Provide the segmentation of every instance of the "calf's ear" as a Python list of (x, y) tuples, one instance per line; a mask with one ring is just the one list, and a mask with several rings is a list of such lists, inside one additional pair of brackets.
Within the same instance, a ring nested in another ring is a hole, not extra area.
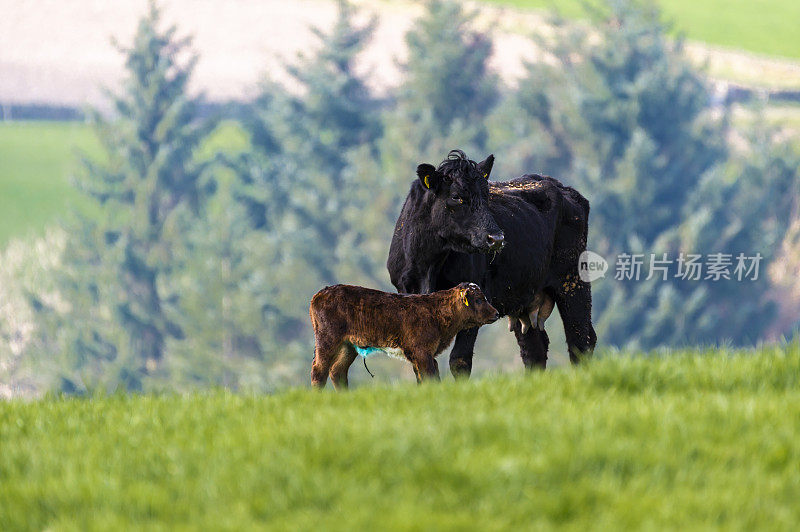
[(468, 289), (464, 289), (460, 291), (460, 293), (461, 299), (465, 306), (469, 306), (468, 297)]
[(492, 169), (494, 161), (494, 155), (490, 154), (485, 160), (477, 164), (477, 168), (483, 178), (488, 179)]
[(417, 166), (417, 176), (424, 187), (435, 192), (437, 190), (441, 180), (441, 176), (431, 164), (424, 163)]

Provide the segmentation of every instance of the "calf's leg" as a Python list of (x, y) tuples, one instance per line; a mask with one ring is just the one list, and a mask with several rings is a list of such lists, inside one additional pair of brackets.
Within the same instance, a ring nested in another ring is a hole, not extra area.
[(336, 359), (341, 342), (328, 337), (322, 337), (316, 336), (315, 355), (311, 370), (312, 386), (319, 389), (324, 388), (331, 366)]
[(330, 377), (334, 387), (338, 391), (348, 388), (348, 371), (353, 362), (358, 355), (352, 344), (345, 342), (340, 351), (338, 357), (330, 369)]
[(450, 370), (454, 378), (468, 378), (471, 373), (473, 358), (473, 352), (479, 328), (476, 327), (463, 330), (456, 335), (455, 341), (449, 358)]
[(416, 351), (411, 353), (411, 356), (407, 355), (413, 366), (414, 372), (418, 383), (428, 380), (440, 380), (438, 364), (433, 356), (423, 351)]

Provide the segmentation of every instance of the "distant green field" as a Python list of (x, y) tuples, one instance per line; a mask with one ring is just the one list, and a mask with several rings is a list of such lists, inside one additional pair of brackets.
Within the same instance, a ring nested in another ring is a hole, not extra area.
[[(71, 209), (87, 205), (71, 181), (80, 167), (81, 154), (94, 158), (100, 153), (100, 144), (89, 125), (79, 122), (0, 122), (0, 248), (11, 238), (41, 234), (46, 226), (56, 222)], [(214, 149), (240, 149), (247, 144), (247, 138), (238, 126), (226, 123), (208, 140), (204, 150), (209, 153)]]
[(342, 394), (301, 389), (273, 396), (234, 395), (226, 392), (180, 396), (128, 396), (0, 402), (0, 530), (238, 529), (439, 530), (601, 529), (606, 530), (654, 529), (795, 530), (800, 517), (800, 348), (796, 345), (753, 352), (683, 353), (668, 357), (608, 356), (578, 368), (429, 385), (367, 386)]
[[(691, 39), (732, 48), (738, 48), (759, 53), (800, 59), (800, 2), (793, 0), (657, 0), (666, 20), (674, 22), (675, 28)], [(525, 8), (547, 9), (555, 7), (568, 17), (582, 14), (582, 0), (487, 0), (491, 2)]]
[(78, 168), (79, 153), (96, 154), (99, 144), (89, 127), (79, 122), (14, 122), (0, 124), (0, 247), (11, 237), (20, 237), (41, 233), (46, 226), (66, 214), (68, 209), (80, 203), (80, 196), (69, 181)]

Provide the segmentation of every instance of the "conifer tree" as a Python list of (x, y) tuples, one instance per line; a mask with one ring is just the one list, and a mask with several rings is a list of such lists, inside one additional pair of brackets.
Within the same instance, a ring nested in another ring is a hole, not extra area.
[[(531, 63), (518, 89), (492, 118), (493, 138), (512, 154), (499, 167), (553, 175), (580, 190), (592, 202), (589, 248), (609, 258), (613, 270), (615, 258), (619, 253), (644, 254), (667, 252), (676, 256), (680, 250), (673, 237), (687, 214), (687, 209), (705, 176), (715, 170), (728, 156), (726, 141), (728, 109), (713, 107), (707, 82), (685, 56), (681, 39), (671, 39), (654, 6), (634, 0), (604, 2), (594, 13), (591, 26), (556, 22), (552, 35), (539, 43), (559, 61)], [(596, 283), (594, 290), (594, 313), (598, 334), (607, 343), (651, 347), (677, 330), (684, 338), (697, 323), (689, 321), (666, 335), (664, 317), (671, 313), (673, 322), (681, 316), (681, 307), (697, 306), (700, 296), (688, 294), (674, 282), (614, 281), (613, 277)]]
[(386, 172), (400, 181), (397, 185), (398, 193), (404, 196), (417, 164), (423, 160), (433, 162), (454, 148), (459, 148), (479, 158), (487, 148), (487, 133), (485, 120), (499, 99), (499, 78), (489, 69), (488, 62), (492, 52), (492, 41), (488, 34), (474, 28), (478, 13), (468, 11), (459, 3), (446, 0), (433, 0), (426, 3), (426, 12), (415, 21), (405, 38), (408, 49), (408, 58), (402, 67), (403, 83), (399, 89), (395, 110), (386, 116), (387, 131), (381, 145), (383, 166)]
[(171, 315), (184, 333), (182, 338), (170, 338), (167, 342), (167, 355), (156, 377), (157, 384), (174, 389), (188, 389), (217, 385), (238, 390), (268, 391), (305, 381), (308, 355), (312, 350), (303, 331), (307, 325), (305, 320), (293, 319), (284, 311), (297, 305), (298, 293), (313, 292), (315, 277), (307, 274), (285, 245), (291, 235), (276, 227), (269, 232), (253, 230), (241, 205), (231, 197), (227, 185), (222, 185), (210, 203), (205, 215), (189, 233), (183, 267), (171, 274), (167, 294), (178, 301)]
[(248, 338), (239, 354), (249, 349), (273, 373), (293, 382), (306, 372), (307, 355), (313, 352), (313, 340), (308, 322), (308, 301), (321, 286), (342, 282), (377, 285), (377, 272), (382, 270), (382, 255), (368, 255), (361, 246), (374, 232), (364, 221), (374, 211), (372, 202), (380, 172), (365, 174), (352, 168), (354, 157), (366, 162), (375, 157), (375, 142), (381, 136), (380, 103), (370, 92), (364, 76), (357, 71), (356, 61), (374, 30), (375, 19), (363, 21), (351, 4), (342, 0), (334, 26), (328, 31), (312, 29), (319, 40), (319, 51), (311, 56), (301, 55), (287, 68), (296, 91), (290, 92), (270, 81), (265, 82), (245, 126), (251, 138), (251, 149), (231, 162), (238, 178), (232, 193), (244, 210), (246, 229), (233, 219), (230, 224), (242, 233), (231, 240), (232, 278), (240, 288), (231, 287), (238, 300), (237, 309), (249, 309), (260, 321), (260, 328), (249, 327), (247, 319), (232, 325), (233, 337)]
[[(374, 30), (375, 18), (361, 26), (355, 25), (356, 11), (349, 2), (340, 1), (337, 20), (330, 32), (312, 28), (320, 43), (319, 53), (310, 57), (300, 55), (288, 69), (300, 94), (288, 93), (274, 83), (267, 82), (256, 102), (252, 118), (245, 124), (252, 137), (253, 149), (238, 162), (237, 167), (243, 184), (237, 195), (250, 211), (254, 227), (268, 231), (287, 222), (286, 217), (294, 218), (297, 229), (296, 242), (314, 240), (313, 244), (302, 250), (302, 257), (323, 282), (335, 283), (337, 262), (348, 258), (338, 252), (340, 238), (359, 228), (343, 213), (354, 204), (346, 169), (353, 150), (365, 147), (374, 152), (374, 144), (381, 134), (378, 100), (371, 95), (365, 80), (356, 70), (356, 60)], [(362, 275), (372, 276), (372, 267), (368, 266)]]
[[(763, 335), (775, 313), (764, 271), (758, 282), (715, 281), (711, 279), (688, 280), (676, 277), (679, 254), (726, 254), (762, 254), (762, 268), (776, 252), (786, 226), (776, 220), (789, 217), (794, 204), (781, 190), (789, 190), (796, 181), (790, 158), (778, 143), (762, 141), (769, 135), (754, 135), (745, 157), (728, 149), (729, 108), (713, 102), (707, 80), (685, 57), (681, 40), (669, 37), (654, 6), (633, 0), (609, 1), (595, 15), (590, 31), (578, 24), (557, 26), (552, 39), (541, 43), (559, 62), (530, 64), (520, 87), (492, 118), (492, 137), (510, 156), (498, 162), (498, 168), (517, 167), (557, 176), (585, 194), (592, 204), (589, 247), (611, 261), (611, 274), (593, 285), (595, 322), (600, 342), (636, 348), (729, 341), (747, 345)], [(615, 258), (621, 253), (641, 254), (644, 263), (640, 280), (614, 281)], [(646, 282), (651, 254), (660, 260), (665, 252), (672, 262), (666, 281), (659, 274)]]
[(113, 98), (113, 113), (109, 118), (93, 113), (96, 130), (104, 152), (100, 161), (87, 162), (79, 184), (94, 205), (92, 215), (79, 217), (72, 228), (65, 261), (62, 294), (72, 310), (62, 315), (42, 309), (50, 324), (45, 334), (53, 354), (70, 357), (61, 387), (67, 391), (93, 385), (142, 389), (146, 375), (154, 373), (164, 356), (166, 340), (184, 335), (176, 322), (168, 316), (175, 301), (164, 297), (168, 274), (181, 266), (175, 260), (191, 226), (196, 222), (208, 185), (203, 179), (205, 166), (196, 160), (195, 151), (212, 126), (197, 117), (197, 101), (187, 95), (187, 86), (196, 60), (189, 52), (190, 40), (176, 37), (176, 28), (160, 29), (160, 12), (152, 2), (137, 29), (131, 48), (120, 48), (126, 57), (126, 76), (121, 94)]
[[(687, 316), (687, 322), (703, 324), (707, 329), (690, 330), (692, 334), (685, 340), (691, 343), (708, 342), (709, 338), (730, 340), (738, 344), (754, 344), (769, 335), (790, 334), (795, 321), (777, 318), (779, 301), (782, 295), (770, 286), (776, 280), (771, 278), (784, 241), (791, 232), (790, 223), (800, 208), (796, 192), (800, 186), (800, 157), (795, 146), (783, 139), (779, 131), (762, 123), (754, 123), (743, 137), (746, 148), (733, 153), (729, 161), (706, 176), (687, 205), (685, 218), (675, 237), (677, 248), (707, 250), (713, 253), (725, 253), (731, 256), (731, 280), (704, 283), (701, 295), (692, 295), (699, 303), (694, 316)], [(735, 273), (739, 253), (749, 257), (760, 256), (758, 276), (739, 280)]]

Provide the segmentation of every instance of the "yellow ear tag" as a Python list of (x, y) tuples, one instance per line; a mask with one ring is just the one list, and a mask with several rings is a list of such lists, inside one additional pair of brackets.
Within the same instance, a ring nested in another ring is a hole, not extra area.
[(469, 306), (469, 305), (466, 292), (465, 292), (462, 297), (463, 297), (463, 301), (465, 305), (465, 306)]
[(484, 173), (484, 177), (483, 175), (484, 178), (488, 178), (488, 173)]
[(430, 175), (425, 175), (423, 181), (424, 179), (424, 183), (426, 187), (426, 188), (430, 189), (429, 176)]

